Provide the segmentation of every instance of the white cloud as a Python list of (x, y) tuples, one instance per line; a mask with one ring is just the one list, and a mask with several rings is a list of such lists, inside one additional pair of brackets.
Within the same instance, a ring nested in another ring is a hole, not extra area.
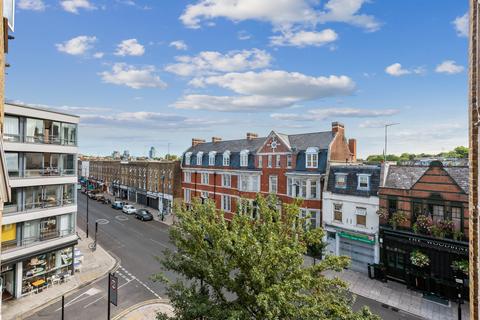
[(299, 121), (319, 121), (324, 120), (328, 118), (374, 118), (379, 117), (390, 116), (398, 113), (400, 111), (396, 109), (384, 109), (374, 110), (370, 109), (348, 108), (327, 108), (325, 109), (316, 109), (308, 110), (306, 114), (294, 113), (277, 113), (271, 114), (271, 117), (276, 120)]
[(314, 46), (318, 47), (335, 41), (338, 37), (337, 33), (331, 29), (326, 29), (321, 31), (306, 31), (302, 30), (298, 32), (288, 31), (281, 35), (275, 36), (270, 37), (271, 42), (270, 43), (275, 46), (295, 46), (297, 47)]
[(103, 58), (104, 54), (104, 52), (97, 52), (93, 54), (93, 57), (97, 59), (99, 59)]
[(297, 72), (290, 72), (279, 70), (266, 70), (261, 72), (229, 73), (224, 75), (199, 78), (192, 80), (191, 84), (198, 87), (202, 87), (208, 85), (214, 85), (231, 90), (239, 94), (246, 95), (257, 95), (275, 97), (282, 97), (300, 101), (303, 100), (312, 100), (326, 97), (347, 95), (352, 93), (355, 88), (355, 84), (348, 76), (337, 76), (333, 75), (326, 77), (321, 76), (317, 77), (308, 76)]
[(445, 61), (444, 61), (436, 67), (435, 71), (438, 73), (455, 74), (462, 72), (464, 69), (464, 67), (460, 65), (456, 64), (456, 62), (452, 60), (447, 60)]
[(98, 39), (94, 36), (88, 36), (82, 35), (84, 36), (79, 36), (55, 45), (58, 51), (66, 53), (72, 55), (83, 55), (93, 47), (93, 45)]
[(26, 10), (40, 11), (44, 11), (46, 7), (44, 2), (42, 1), (44, 0), (20, 0), (17, 5), (19, 9)]
[(204, 51), (195, 56), (181, 56), (175, 57), (176, 63), (165, 66), (166, 71), (182, 76), (187, 76), (207, 74), (214, 74), (220, 72), (225, 72), (240, 71), (263, 68), (269, 66), (272, 59), (270, 54), (262, 50), (256, 49), (251, 50), (235, 51), (229, 51), (228, 53), (224, 54), (214, 51)]
[(137, 39), (128, 39), (123, 41), (117, 45), (117, 49), (114, 54), (118, 56), (141, 56), (145, 53), (145, 49), (144, 46), (139, 43), (138, 43)]
[(123, 63), (117, 63), (113, 65), (113, 66), (111, 71), (104, 71), (99, 74), (104, 82), (119, 85), (123, 85), (134, 89), (147, 88), (157, 88), (164, 89), (167, 85), (161, 80), (159, 76), (155, 74), (155, 67), (151, 66), (147, 66), (139, 68)]
[(60, 3), (64, 10), (71, 13), (78, 14), (79, 10), (79, 9), (92, 10), (96, 9), (96, 7), (87, 0), (61, 0), (61, 2)]
[(217, 18), (225, 18), (234, 21), (253, 20), (270, 22), (276, 28), (288, 28), (294, 25), (306, 25), (313, 26), (318, 23), (335, 22), (342, 22), (365, 28), (371, 31), (377, 30), (380, 26), (373, 16), (360, 14), (358, 12), (367, 0), (331, 0), (326, 3), (323, 10), (318, 8), (318, 1), (302, 0), (264, 0), (260, 1), (256, 0), (198, 0), (197, 3), (193, 4), (187, 6), (180, 18), (184, 25), (191, 28), (199, 28), (202, 21), (210, 21)]
[(382, 120), (367, 120), (359, 124), (359, 127), (362, 128), (383, 128), (386, 124), (390, 123), (390, 121)]
[(237, 34), (238, 39), (241, 40), (247, 40), (251, 38), (251, 36), (248, 32), (244, 30), (240, 30)]
[(397, 77), (410, 74), (424, 74), (426, 71), (424, 67), (418, 67), (411, 69), (404, 69), (400, 63), (395, 63), (391, 65), (390, 65), (385, 68), (385, 72), (390, 75), (393, 76)]
[(468, 37), (469, 29), (469, 19), (468, 12), (462, 16), (456, 17), (456, 19), (452, 22), (454, 26), (458, 36), (463, 37)]
[(172, 41), (169, 45), (170, 47), (174, 47), (178, 50), (187, 50), (188, 48), (187, 44), (182, 40), (178, 40), (176, 41)]

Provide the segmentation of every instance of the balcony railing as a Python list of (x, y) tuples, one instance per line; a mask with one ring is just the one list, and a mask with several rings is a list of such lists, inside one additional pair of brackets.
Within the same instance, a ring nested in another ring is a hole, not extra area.
[(63, 169), (56, 167), (47, 167), (49, 168), (35, 169), (26, 169), (20, 172), (16, 171), (9, 171), (9, 178), (23, 178), (35, 177), (58, 176), (72, 176), (76, 175), (76, 169)]
[(60, 145), (73, 146), (77, 146), (77, 139), (62, 138), (56, 135), (48, 135), (28, 136), (21, 137), (23, 135), (17, 134), (4, 133), (4, 141), (9, 142), (20, 142), (36, 144), (51, 144)]
[(18, 238), (16, 241), (3, 242), (2, 245), (3, 252), (7, 252), (13, 250), (30, 246), (38, 243), (39, 242), (56, 239), (65, 237), (70, 236), (75, 234), (75, 228), (67, 228), (69, 229), (40, 232), (41, 234), (30, 237), (26, 237), (19, 240)]
[(18, 205), (5, 205), (3, 212), (4, 214), (23, 213), (27, 213), (32, 211), (36, 211), (44, 209), (48, 209), (57, 207), (61, 207), (75, 204), (75, 199), (64, 199), (62, 200), (46, 200), (38, 202), (30, 202), (19, 206)]

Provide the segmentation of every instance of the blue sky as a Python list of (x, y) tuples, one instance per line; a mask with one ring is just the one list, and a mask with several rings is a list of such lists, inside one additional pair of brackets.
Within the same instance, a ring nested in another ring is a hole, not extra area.
[(10, 45), (6, 95), (10, 100), (55, 108), (81, 115), (80, 152), (87, 154), (107, 155), (114, 150), (128, 149), (134, 155), (146, 155), (150, 146), (155, 146), (161, 155), (166, 153), (168, 143), (172, 153), (180, 154), (190, 145), (192, 136), (209, 140), (212, 136), (233, 139), (244, 137), (247, 131), (266, 135), (273, 129), (285, 134), (329, 130), (332, 120), (345, 123), (347, 137), (357, 137), (359, 156), (383, 152), (383, 123), (399, 122), (389, 133), (389, 153), (445, 151), (467, 143), (467, 85), (468, 41), (466, 34), (468, 2), (464, 0), (405, 0), (401, 1), (359, 0), (199, 0), (191, 1), (155, 0), (17, 0), (15, 39)]

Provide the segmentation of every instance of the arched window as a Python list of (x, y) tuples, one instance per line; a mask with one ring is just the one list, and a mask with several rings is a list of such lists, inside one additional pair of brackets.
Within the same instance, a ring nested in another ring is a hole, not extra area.
[(201, 164), (202, 166), (203, 155), (203, 151), (202, 153), (201, 151), (197, 153), (196, 164), (200, 166)]
[(230, 166), (230, 150), (229, 152), (228, 150), (223, 153), (223, 166)]
[(308, 147), (306, 151), (306, 168), (318, 168), (318, 148), (314, 147)]
[(247, 167), (248, 165), (248, 159), (249, 151), (247, 150), (242, 150), (240, 153), (240, 166), (243, 167)]
[(209, 154), (209, 166), (213, 166), (215, 165), (216, 151), (210, 151)]
[(185, 155), (185, 165), (190, 165), (191, 156), (192, 154), (191, 152), (187, 152)]

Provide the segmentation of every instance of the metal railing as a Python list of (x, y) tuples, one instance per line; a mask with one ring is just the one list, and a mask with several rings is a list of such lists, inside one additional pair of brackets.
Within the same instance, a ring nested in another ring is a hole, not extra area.
[(21, 170), (18, 172), (9, 172), (9, 177), (12, 178), (36, 177), (55, 176), (72, 176), (76, 175), (76, 170), (74, 169), (61, 169), (57, 167), (47, 167), (49, 168), (35, 169), (29, 169)]
[(53, 200), (48, 200), (36, 202), (31, 202), (23, 204), (17, 205), (19, 204), (13, 205), (6, 205), (4, 208), (3, 213), (6, 214), (18, 213), (22, 212), (27, 213), (31, 211), (35, 211), (41, 209), (46, 209), (65, 206), (75, 204), (75, 200), (73, 199)]
[(54, 135), (39, 135), (37, 136), (25, 136), (24, 142), (28, 143), (43, 144), (68, 145), (75, 146), (78, 144), (77, 143), (76, 139), (62, 138), (60, 136)]
[(75, 234), (75, 228), (67, 228), (69, 229), (49, 231), (40, 232), (40, 234), (32, 237), (26, 237), (19, 240), (18, 238), (16, 242), (4, 243), (2, 245), (3, 252), (33, 245), (39, 242), (57, 239), (73, 235)]

